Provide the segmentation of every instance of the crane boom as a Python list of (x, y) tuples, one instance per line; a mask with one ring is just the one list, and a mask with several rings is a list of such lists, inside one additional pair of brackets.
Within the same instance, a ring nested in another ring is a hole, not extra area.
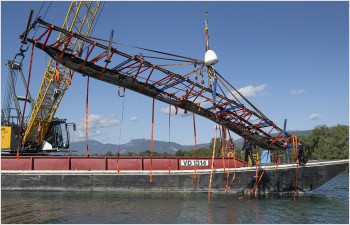
[[(74, 72), (71, 70), (61, 65), (57, 65), (54, 60), (50, 59), (43, 78), (26, 130), (22, 140), (22, 144), (35, 142), (36, 139), (41, 143), (43, 142), (45, 135), (48, 131), (52, 120), (64, 95), (70, 84), (70, 79)], [(89, 35), (101, 3), (100, 1), (73, 1), (70, 6), (64, 21), (62, 28), (75, 33), (85, 35)], [(84, 48), (85, 41), (77, 39), (73, 39), (66, 48), (73, 52), (79, 52)], [(60, 32), (58, 40), (64, 38), (65, 34), (61, 33)], [(38, 127), (40, 123), (41, 129), (40, 136), (39, 136)], [(64, 49), (64, 46), (59, 47)]]

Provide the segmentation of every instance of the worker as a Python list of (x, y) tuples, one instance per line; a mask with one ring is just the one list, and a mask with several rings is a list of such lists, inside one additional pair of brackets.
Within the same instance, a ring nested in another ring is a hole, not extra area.
[(232, 137), (231, 136), (227, 142), (227, 149), (230, 151), (234, 151), (234, 146), (235, 148)]
[(298, 157), (299, 165), (303, 166), (304, 165), (305, 165), (307, 161), (308, 160), (304, 158), (304, 146), (301, 142), (300, 140), (298, 143)]
[(287, 164), (291, 163), (290, 162), (290, 151), (292, 147), (292, 145), (288, 142), (287, 138), (286, 140), (281, 141), (283, 142), (283, 147), (287, 149), (284, 150), (284, 162)]
[(63, 146), (63, 141), (61, 136), (58, 136), (57, 139), (57, 143), (56, 141), (57, 146), (55, 147), (59, 147), (58, 148)]
[(245, 150), (245, 160), (248, 164), (248, 156), (251, 159), (252, 165), (255, 165), (253, 157), (253, 151), (257, 150), (256, 149), (256, 145), (247, 140), (245, 140), (242, 150)]
[(227, 153), (227, 157), (233, 158), (234, 156), (234, 148), (235, 148), (232, 137), (231, 136), (227, 142), (226, 147), (228, 151)]

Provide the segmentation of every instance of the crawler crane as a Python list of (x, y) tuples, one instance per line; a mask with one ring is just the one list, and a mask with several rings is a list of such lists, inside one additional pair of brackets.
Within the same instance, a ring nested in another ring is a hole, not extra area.
[[(66, 91), (71, 83), (72, 76), (74, 71), (60, 65), (50, 58), (50, 60), (44, 74), (38, 94), (35, 100), (31, 99), (29, 92), (26, 97), (17, 96), (15, 88), (16, 75), (21, 74), (26, 89), (27, 85), (22, 70), (22, 63), (15, 62), (16, 57), (13, 61), (8, 61), (7, 65), (9, 69), (9, 78), (5, 103), (2, 108), (2, 127), (1, 127), (2, 141), (1, 150), (13, 152), (17, 150), (24, 153), (36, 153), (54, 151), (61, 151), (69, 148), (69, 126), (72, 125), (75, 130), (75, 124), (67, 123), (65, 119), (61, 119), (53, 118)], [(93, 25), (98, 12), (101, 5), (101, 1), (73, 1), (70, 5), (63, 24), (62, 29), (68, 30), (77, 34), (88, 35), (92, 32)], [(67, 46), (61, 46), (58, 48), (73, 52), (80, 52), (84, 47), (86, 41), (75, 39), (69, 42), (65, 41)], [(21, 122), (25, 109), (21, 111), (19, 101), (31, 102), (32, 110), (27, 121)], [(23, 35), (22, 43), (26, 45), (28, 33), (34, 27), (30, 27), (31, 22), (32, 12), (28, 22), (27, 28)], [(58, 40), (65, 38), (64, 34), (59, 33)], [(13, 108), (16, 113), (12, 115)], [(12, 104), (16, 107), (11, 108)], [(23, 56), (22, 47), (21, 52)]]

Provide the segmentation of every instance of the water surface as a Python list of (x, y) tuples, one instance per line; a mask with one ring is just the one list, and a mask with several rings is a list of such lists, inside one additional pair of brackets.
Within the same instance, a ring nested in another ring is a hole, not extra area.
[(271, 223), (275, 224), (296, 223), (349, 223), (349, 173), (342, 173), (316, 190), (300, 196), (294, 202), (291, 197), (275, 195), (262, 196), (253, 201), (247, 197), (241, 199), (242, 195), (224, 194), (212, 194), (209, 207), (207, 193), (153, 193), (131, 192), (75, 192), (1, 191), (1, 215), (2, 223), (82, 223), (86, 224), (105, 223), (159, 223), (163, 224), (172, 223)]

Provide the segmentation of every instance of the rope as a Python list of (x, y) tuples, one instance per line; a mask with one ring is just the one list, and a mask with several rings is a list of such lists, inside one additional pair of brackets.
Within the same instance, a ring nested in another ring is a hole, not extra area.
[[(120, 175), (119, 164), (120, 155), (121, 141), (122, 128), (124, 115), (125, 98), (125, 88), (124, 90), (123, 99), (122, 110), (122, 114), (120, 127), (119, 132), (119, 139), (118, 150), (117, 163), (117, 167), (118, 175)], [(120, 97), (119, 93), (119, 90), (120, 86), (118, 89), (118, 94)]]
[(168, 164), (169, 172), (168, 173), (168, 177), (170, 177), (171, 171), (171, 162), (169, 158)]
[[(120, 97), (124, 97), (125, 96), (125, 92), (126, 88), (124, 86), (123, 89), (123, 94), (121, 94), (121, 88), (119, 85), (118, 90), (118, 96)], [(124, 104), (124, 103), (123, 102), (123, 104)]]
[(192, 116), (193, 114), (193, 121), (194, 133), (194, 137), (195, 147), (194, 145), (195, 151), (195, 155), (196, 159), (195, 168), (193, 180), (195, 186), (196, 184), (197, 170), (196, 172), (197, 167), (198, 151), (197, 139), (196, 130), (195, 115), (193, 112)]
[(278, 169), (279, 161), (278, 151), (275, 151), (274, 154), (276, 169), (277, 170)]
[(86, 119), (85, 117), (86, 121), (85, 120), (86, 124), (86, 150), (87, 155), (88, 159), (90, 157), (90, 153), (88, 145), (88, 109), (89, 93), (89, 75), (87, 78), (86, 99)]
[(258, 168), (259, 160), (257, 156), (256, 158), (256, 163), (255, 161), (256, 167), (256, 181), (255, 188), (256, 186), (254, 193), (254, 198), (256, 198), (258, 187), (257, 189), (258, 183)]
[(64, 54), (64, 53), (66, 50), (74, 34), (75, 33), (71, 32), (68, 38), (60, 55), (56, 62), (55, 73), (55, 79), (58, 84), (59, 86), (60, 84), (60, 74), (58, 66)]
[(298, 189), (298, 165), (299, 167), (298, 158), (298, 141), (297, 136), (293, 135), (292, 134), (292, 138), (294, 150), (295, 158), (296, 168), (295, 185), (295, 190), (293, 198), (294, 200), (295, 201)]
[(39, 120), (37, 131), (38, 134), (36, 140), (37, 141), (39, 142), (41, 134), (41, 124)]
[[(229, 172), (230, 166), (230, 158), (229, 154), (227, 154), (228, 160), (228, 165), (226, 177), (225, 192), (227, 192), (229, 188), (229, 182), (230, 170)], [(225, 151), (228, 152), (228, 147), (229, 147), (227, 143), (226, 136), (226, 129), (225, 127), (221, 128), (223, 129), (224, 137), (225, 135), (224, 139), (225, 147)], [(225, 167), (225, 164), (224, 165)]]
[(151, 133), (151, 144), (150, 148), (151, 160), (150, 177), (150, 183), (152, 183), (152, 162), (154, 147), (154, 110), (155, 100), (153, 97), (152, 102), (152, 116)]
[(263, 176), (264, 172), (263, 170), (261, 174), (259, 177), (260, 178), (256, 180), (256, 184), (255, 185), (253, 188), (250, 192), (252, 192), (254, 189), (255, 194), (254, 195), (253, 201), (256, 197), (258, 188), (258, 184), (259, 184)]
[(222, 136), (221, 144), (221, 148), (222, 160), (224, 171), (225, 174), (226, 172), (225, 158), (224, 160), (225, 156), (226, 142), (226, 128), (222, 126), (221, 129), (222, 129), (222, 133), (221, 138)]
[(216, 145), (217, 133), (217, 124), (215, 127), (214, 140), (213, 149), (211, 165), (211, 170), (209, 183), (208, 192), (208, 206), (210, 203), (210, 198), (212, 183), (213, 172), (214, 166), (214, 161)]
[[(235, 149), (235, 146), (232, 140), (232, 138), (229, 130), (227, 130), (228, 132), (230, 142), (231, 140), (232, 142), (233, 147), (232, 151), (232, 155), (234, 162), (234, 168), (238, 167), (236, 165)], [(232, 185), (236, 175), (236, 170), (234, 170), (234, 172), (230, 185), (226, 184), (229, 186), (226, 188), (230, 188)], [(228, 179), (229, 177), (229, 167), (228, 169)], [(229, 156), (229, 160), (230, 158), (232, 156)], [(230, 165), (229, 161), (228, 164), (229, 165)]]
[[(24, 101), (24, 106), (21, 120), (20, 127), (18, 135), (18, 143), (17, 153), (16, 155), (18, 161), (19, 159), (19, 154), (21, 143), (21, 139), (23, 127), (24, 115), (25, 115), (26, 105), (27, 101)], [(26, 91), (26, 99), (28, 99), (29, 92), (29, 88), (31, 75), (32, 65), (34, 52), (34, 48), (36, 41), (32, 44), (32, 49), (30, 61), (30, 65), (29, 69), (27, 86)]]
[(169, 110), (168, 125), (168, 129), (169, 127), (168, 131), (168, 135), (169, 149), (171, 148), (170, 138), (171, 134), (171, 104), (169, 104)]
[[(251, 194), (254, 190), (254, 197), (252, 199), (253, 201), (256, 197), (258, 189), (258, 185), (260, 182), (263, 176), (265, 169), (267, 165), (264, 166), (262, 166), (262, 172), (259, 177), (258, 175), (258, 171), (256, 171), (256, 181), (254, 187), (249, 190), (246, 196), (242, 195), (244, 196), (239, 197), (240, 200), (251, 195)], [(268, 152), (266, 153), (261, 156), (262, 158), (268, 154)], [(260, 178), (257, 178), (258, 177)]]
[(235, 178), (236, 174), (236, 167), (237, 169), (236, 162), (235, 152), (235, 148), (234, 146), (233, 152), (234, 164), (234, 168), (235, 168), (234, 172), (230, 186), (231, 187)]

